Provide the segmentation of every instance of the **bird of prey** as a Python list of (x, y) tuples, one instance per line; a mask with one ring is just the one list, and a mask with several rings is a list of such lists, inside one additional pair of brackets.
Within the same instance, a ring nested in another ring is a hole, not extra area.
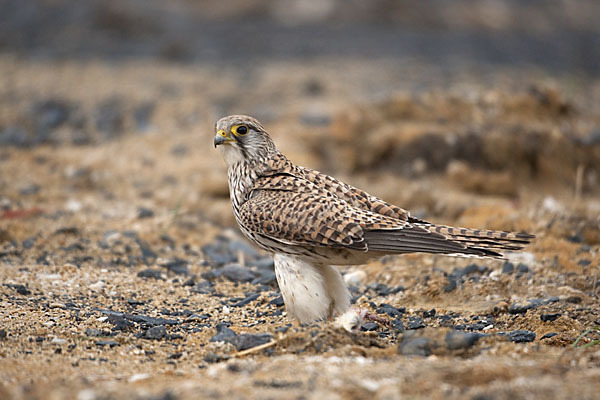
[(411, 216), (409, 212), (318, 171), (295, 165), (280, 152), (261, 123), (252, 117), (241, 115), (233, 115), (219, 119), (215, 127), (214, 147), (218, 146), (227, 165), (230, 197), (236, 220), (243, 234), (261, 248), (274, 254), (275, 272), (288, 315), (304, 323), (330, 319), (336, 314), (342, 315), (350, 310), (350, 295), (340, 273), (333, 265), (350, 265), (361, 264), (384, 255), (420, 252), (453, 255), (502, 258), (502, 251), (521, 250), (535, 236), (527, 234), (451, 227), (434, 224)]

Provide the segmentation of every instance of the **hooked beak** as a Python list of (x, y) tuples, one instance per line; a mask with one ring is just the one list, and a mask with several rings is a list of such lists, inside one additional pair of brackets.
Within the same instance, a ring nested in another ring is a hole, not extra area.
[(224, 144), (230, 143), (231, 142), (235, 142), (235, 139), (232, 138), (230, 134), (229, 134), (225, 131), (221, 129), (217, 131), (216, 135), (215, 135), (213, 143), (215, 148), (219, 145)]

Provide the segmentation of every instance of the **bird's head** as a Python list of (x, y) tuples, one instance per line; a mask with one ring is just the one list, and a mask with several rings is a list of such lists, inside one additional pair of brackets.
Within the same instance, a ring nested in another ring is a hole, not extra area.
[(259, 121), (252, 117), (241, 115), (231, 115), (218, 120), (215, 126), (214, 146), (219, 147), (228, 166), (243, 162), (258, 161), (267, 157), (270, 151), (275, 149), (273, 142)]

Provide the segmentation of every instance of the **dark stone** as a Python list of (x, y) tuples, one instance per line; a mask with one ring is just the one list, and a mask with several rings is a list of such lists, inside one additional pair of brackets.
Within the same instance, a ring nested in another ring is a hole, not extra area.
[(103, 347), (108, 346), (112, 348), (113, 347), (118, 346), (121, 344), (113, 340), (100, 340), (95, 342), (95, 345), (99, 347)]
[(25, 239), (22, 243), (22, 247), (25, 249), (29, 249), (31, 248), (35, 245), (36, 239), (37, 241), (36, 237), (32, 237), (27, 239)]
[(553, 296), (543, 299), (530, 299), (526, 304), (516, 303), (511, 304), (508, 310), (510, 314), (519, 314), (526, 313), (528, 310), (536, 308), (540, 306), (559, 301), (559, 298), (555, 296)]
[(153, 217), (154, 215), (154, 211), (150, 209), (143, 207), (138, 207), (137, 214), (137, 218), (141, 219)]
[(259, 298), (260, 294), (258, 293), (254, 293), (239, 301), (231, 305), (233, 307), (241, 307), (246, 305), (254, 301)]
[(447, 284), (443, 287), (444, 292), (448, 293), (454, 291), (457, 287), (457, 280), (454, 278), (448, 277), (447, 280), (448, 278)]
[(212, 353), (207, 353), (203, 359), (203, 360), (208, 363), (215, 363), (228, 360), (232, 357), (229, 357), (231, 356)]
[(408, 330), (420, 329), (425, 327), (426, 326), (423, 320), (419, 317), (411, 316), (410, 318), (409, 316), (409, 321), (407, 327)]
[(160, 270), (152, 269), (153, 268), (148, 268), (138, 272), (137, 276), (139, 277), (148, 278), (159, 279), (163, 279), (162, 275)]
[(546, 339), (551, 338), (557, 335), (558, 334), (554, 332), (550, 332), (548, 333), (547, 333), (540, 338), (540, 341)]
[(284, 306), (284, 301), (282, 297), (283, 296), (278, 296), (270, 301), (269, 304), (272, 305), (277, 306), (275, 307), (280, 307)]
[(196, 284), (191, 290), (193, 292), (203, 294), (209, 294), (214, 292), (215, 290), (212, 282), (205, 280), (197, 283)]
[(516, 331), (509, 332), (508, 335), (509, 340), (516, 343), (528, 342), (532, 342), (536, 339), (536, 335), (534, 332), (526, 330), (514, 330)]
[(17, 292), (18, 293), (22, 295), (29, 295), (32, 293), (31, 292), (26, 286), (19, 284), (4, 284), (5, 287), (9, 287), (15, 289)]
[(221, 341), (225, 342), (232, 343), (236, 340), (237, 334), (226, 325), (228, 324), (220, 323), (216, 325), (217, 333), (215, 336), (211, 337), (210, 342), (214, 342)]
[(371, 290), (375, 291), (376, 294), (380, 296), (387, 296), (391, 294), (395, 294), (399, 292), (404, 290), (404, 287), (400, 286), (395, 287), (391, 288), (384, 284), (380, 283), (371, 283), (373, 284), (368, 284), (366, 287), (367, 290)]
[(37, 194), (41, 188), (41, 186), (37, 184), (33, 183), (32, 184), (28, 184), (24, 186), (19, 189), (19, 194), (24, 196)]
[(251, 270), (234, 264), (230, 264), (221, 268), (217, 272), (229, 280), (235, 282), (249, 282), (254, 280), (255, 276)]
[(582, 233), (575, 233), (577, 234), (567, 237), (567, 239), (568, 241), (574, 243), (578, 243), (578, 244), (583, 242), (583, 238), (581, 234)]
[(530, 272), (532, 272), (527, 265), (520, 263), (519, 263), (516, 268), (517, 272), (516, 276), (519, 277)]
[(149, 130), (151, 126), (151, 119), (155, 109), (155, 104), (151, 102), (147, 102), (137, 106), (134, 111), (134, 118), (136, 125), (137, 131), (145, 132)]
[(196, 283), (196, 279), (195, 275), (187, 279), (183, 284), (183, 286), (189, 286), (193, 287)]
[(168, 356), (168, 359), (178, 359), (182, 357), (183, 353), (179, 352), (181, 353), (175, 353)]
[(176, 274), (181, 275), (188, 275), (189, 273), (188, 265), (188, 261), (179, 258), (175, 258), (175, 259), (167, 261), (167, 262), (161, 265), (163, 267)]
[(144, 305), (145, 303), (145, 301), (143, 301), (135, 299), (128, 299), (127, 302), (128, 304), (133, 306)]
[(510, 261), (505, 261), (502, 266), (502, 273), (507, 274), (511, 274), (513, 273), (515, 268), (513, 263), (509, 262)]
[(18, 126), (9, 126), (0, 131), (0, 145), (5, 145), (19, 147), (28, 147), (32, 145), (31, 140), (28, 136), (27, 132), (22, 128)]
[(123, 131), (124, 125), (124, 113), (123, 109), (124, 105), (121, 99), (115, 97), (111, 97), (100, 104), (97, 109), (96, 122), (96, 128), (103, 133), (105, 138), (108, 139), (116, 137)]
[(581, 259), (578, 261), (578, 265), (585, 267), (589, 266), (591, 264), (591, 260), (587, 259)]
[(402, 320), (398, 318), (398, 319), (393, 320), (393, 326), (395, 331), (399, 333), (404, 332), (405, 329), (403, 324)]
[(559, 313), (553, 313), (551, 314), (541, 314), (540, 317), (541, 321), (546, 322), (553, 321), (560, 317), (563, 314)]
[(237, 335), (234, 344), (239, 352), (240, 351), (255, 347), (269, 342), (272, 340), (273, 336), (270, 334), (266, 334), (243, 334)]
[(286, 325), (275, 329), (275, 332), (282, 333), (286, 333), (289, 329), (291, 325)]
[(237, 253), (241, 251), (244, 255), (247, 260), (256, 259), (260, 257), (260, 253), (253, 247), (248, 243), (243, 241), (233, 240), (228, 243), (228, 249), (232, 254), (237, 255)]
[(254, 382), (254, 386), (265, 387), (270, 387), (278, 389), (297, 388), (302, 387), (302, 381), (284, 381), (275, 379), (270, 381), (261, 381), (259, 380)]
[(468, 333), (457, 331), (451, 331), (446, 334), (445, 339), (447, 348), (450, 350), (465, 349), (473, 346), (479, 339), (483, 335), (476, 333)]
[(60, 99), (48, 99), (35, 103), (32, 108), (30, 115), (36, 126), (38, 139), (41, 143), (45, 139), (49, 131), (59, 126), (68, 121), (72, 109), (71, 105)]
[(277, 282), (275, 273), (273, 271), (265, 269), (258, 269), (257, 272), (260, 275), (252, 281), (251, 284), (259, 284), (264, 285), (273, 284)]
[(65, 252), (68, 252), (81, 251), (85, 250), (85, 246), (82, 244), (78, 242), (76, 242), (62, 248)]
[(144, 315), (136, 314), (123, 313), (110, 310), (100, 310), (103, 314), (108, 315), (108, 322), (123, 320), (151, 326), (160, 325), (177, 325), (181, 323), (176, 320), (171, 320), (169, 319), (152, 317)]
[(251, 265), (257, 267), (258, 270), (268, 270), (273, 271), (274, 269), (274, 262), (272, 257), (264, 257), (248, 263)]
[(423, 312), (423, 317), (426, 318), (430, 318), (435, 316), (436, 315), (436, 311), (435, 309), (431, 309), (431, 310)]
[(0, 339), (5, 339), (7, 336), (7, 331), (4, 329), (0, 329)]
[(421, 337), (407, 337), (405, 336), (400, 344), (398, 349), (401, 355), (414, 355), (421, 356), (425, 357), (431, 355), (431, 341), (429, 338)]
[(378, 314), (379, 313), (384, 313), (394, 318), (398, 318), (402, 317), (402, 316), (406, 310), (404, 307), (400, 308), (394, 307), (388, 304), (384, 303), (382, 303), (377, 309)]
[(163, 325), (157, 325), (159, 326), (154, 326), (150, 328), (146, 331), (144, 336), (146, 339), (157, 340), (163, 339), (167, 334), (166, 327)]
[(373, 322), (368, 322), (366, 323), (365, 323), (359, 328), (363, 331), (373, 331), (377, 330), (379, 326), (377, 323)]
[(74, 226), (65, 226), (67, 227), (62, 227), (55, 230), (53, 234), (56, 235), (72, 235), (76, 236), (80, 235), (80, 232), (78, 228)]
[(574, 304), (579, 304), (582, 302), (582, 298), (579, 296), (571, 296), (566, 299), (566, 302)]
[(134, 324), (123, 316), (124, 315), (113, 314), (109, 314), (108, 317), (107, 322), (113, 325), (113, 330), (125, 330), (129, 328), (134, 326)]
[(211, 265), (220, 266), (232, 263), (237, 260), (237, 255), (235, 255), (230, 252), (225, 248), (216, 244), (211, 243), (202, 247), (202, 251), (207, 259), (212, 261)]
[(157, 257), (156, 253), (154, 253), (150, 247), (146, 242), (142, 240), (136, 235), (134, 237), (137, 245), (138, 245), (141, 251), (143, 260), (144, 260), (144, 263), (149, 264), (153, 262)]

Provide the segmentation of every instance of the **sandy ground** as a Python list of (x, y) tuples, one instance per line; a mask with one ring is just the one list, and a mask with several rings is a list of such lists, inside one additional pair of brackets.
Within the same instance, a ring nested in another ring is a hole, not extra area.
[[(128, 61), (110, 64), (96, 61), (35, 62), (4, 56), (0, 60), (0, 207), (0, 398), (31, 399), (351, 398), (440, 398), (502, 399), (517, 398), (598, 398), (600, 386), (599, 314), (600, 233), (598, 108), (600, 82), (573, 83), (569, 78), (552, 78), (539, 73), (503, 70), (490, 85), (480, 85), (476, 76), (457, 77), (455, 84), (443, 88), (385, 87), (391, 81), (415, 74), (419, 67), (380, 62), (377, 77), (372, 74), (373, 64), (348, 63), (343, 75), (338, 72), (339, 59), (303, 64), (281, 62), (255, 66), (244, 74), (216, 66), (179, 65)], [(263, 121), (282, 150), (296, 163), (324, 170), (399, 205), (433, 222), (535, 233), (537, 240), (522, 253), (509, 255), (507, 261), (414, 255), (386, 258), (364, 266), (344, 269), (355, 303), (388, 321), (351, 334), (326, 323), (301, 327), (288, 320), (273, 277), (269, 256), (251, 248), (238, 234), (230, 210), (224, 164), (212, 147), (212, 127), (216, 118), (233, 111), (255, 115)], [(262, 350), (244, 350), (262, 342)], [(429, 71), (418, 71), (424, 81)]]

